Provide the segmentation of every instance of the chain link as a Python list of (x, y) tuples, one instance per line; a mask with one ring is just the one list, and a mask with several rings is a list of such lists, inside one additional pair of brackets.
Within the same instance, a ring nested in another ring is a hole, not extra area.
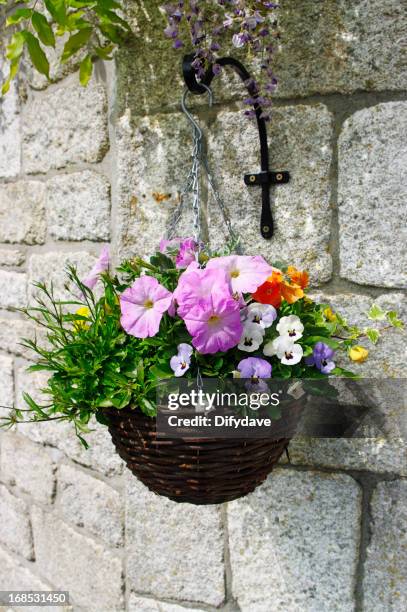
[[(167, 228), (167, 238), (171, 239), (175, 237), (176, 229), (181, 219), (187, 198), (192, 195), (192, 204), (193, 220), (194, 238), (198, 245), (199, 251), (202, 244), (201, 201), (200, 183), (201, 175), (201, 169), (203, 169), (207, 177), (208, 184), (213, 194), (215, 202), (219, 208), (228, 233), (234, 244), (237, 252), (241, 255), (242, 251), (239, 238), (233, 228), (224, 202), (220, 194), (218, 187), (210, 169), (208, 159), (205, 152), (203, 132), (190, 113), (185, 104), (188, 91), (187, 89), (184, 93), (181, 104), (183, 112), (187, 117), (193, 128), (193, 143), (192, 164), (184, 185), (179, 195), (179, 201), (174, 211), (169, 220)], [(210, 98), (210, 105), (212, 102), (212, 94), (211, 89), (207, 88)]]

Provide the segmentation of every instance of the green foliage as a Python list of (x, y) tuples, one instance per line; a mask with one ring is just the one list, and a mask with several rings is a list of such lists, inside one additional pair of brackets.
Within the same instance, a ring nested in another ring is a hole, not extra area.
[(376, 304), (373, 304), (370, 309), (368, 313), (368, 318), (372, 320), (379, 321), (385, 320), (386, 316), (386, 314), (380, 306)]
[[(142, 339), (126, 334), (121, 325), (120, 294), (142, 274), (153, 276), (172, 293), (177, 286), (181, 271), (175, 267), (174, 258), (160, 253), (156, 253), (147, 261), (137, 257), (126, 261), (118, 268), (116, 276), (107, 272), (100, 275), (102, 290), (96, 294), (82, 283), (73, 267), (68, 268), (67, 273), (72, 299), (64, 302), (55, 298), (53, 287), (38, 282), (36, 304), (32, 307), (20, 311), (46, 331), (47, 342), (43, 345), (36, 340), (24, 340), (23, 344), (37, 355), (36, 363), (30, 367), (30, 371), (47, 371), (50, 377), (44, 391), (44, 403), (37, 403), (30, 394), (23, 395), (27, 409), (15, 408), (7, 418), (0, 419), (4, 428), (27, 419), (32, 421), (57, 420), (72, 422), (81, 441), (86, 445), (84, 436), (89, 430), (89, 423), (93, 415), (100, 423), (106, 423), (105, 409), (120, 409), (132, 406), (150, 416), (156, 415), (156, 394), (160, 381), (174, 377), (169, 361), (177, 352), (177, 346), (182, 343), (191, 344), (191, 338), (182, 319), (164, 314), (157, 336)], [(294, 365), (283, 364), (276, 356), (270, 357), (273, 378), (286, 380), (299, 378), (309, 380), (327, 378), (316, 367), (307, 365), (305, 357), (312, 355), (316, 343), (321, 342), (336, 350), (348, 351), (359, 337), (367, 336), (374, 344), (379, 339), (380, 331), (370, 328), (363, 331), (348, 325), (344, 319), (330, 310), (326, 304), (318, 304), (305, 297), (291, 304), (283, 300), (278, 311), (278, 319), (291, 315), (297, 315), (304, 327), (303, 334), (297, 341), (303, 350), (304, 358)], [(248, 357), (264, 357), (261, 347), (252, 354), (236, 348), (211, 355), (193, 352), (190, 366), (183, 377), (194, 380), (199, 376), (217, 379), (221, 385), (229, 382), (240, 361)], [(373, 307), (368, 315), (389, 321), (391, 326), (399, 327), (401, 323), (393, 311), (385, 312)], [(264, 344), (275, 339), (278, 335), (275, 324), (265, 329)], [(331, 372), (332, 376), (355, 377), (354, 373), (338, 366)], [(251, 301), (251, 295), (244, 295), (247, 301)]]
[(380, 333), (379, 330), (370, 328), (369, 328), (365, 330), (366, 335), (373, 344), (376, 344), (378, 341), (380, 337)]
[(396, 328), (402, 328), (404, 327), (404, 323), (398, 318), (398, 316), (397, 312), (393, 311), (388, 311), (386, 314), (386, 318), (390, 324), (391, 325)]
[[(56, 48), (56, 38), (64, 37), (65, 44), (59, 58), (60, 63), (64, 63), (72, 58), (85, 56), (80, 62), (79, 78), (82, 85), (86, 86), (92, 74), (93, 64), (97, 59), (110, 60), (115, 49), (126, 41), (130, 31), (130, 25), (118, 14), (122, 9), (121, 3), (114, 0), (44, 0), (44, 9), (40, 8), (36, 0), (28, 0), (24, 2), (12, 2), (5, 24), (6, 32), (9, 36), (6, 45), (6, 57), (9, 62), (8, 74), (3, 83), (2, 90), (3, 95), (9, 90), (11, 81), (17, 75), (22, 55), (25, 49), (34, 69), (49, 78), (49, 61), (45, 51), (46, 47)], [(0, 1), (0, 4), (6, 4), (6, 1)]]

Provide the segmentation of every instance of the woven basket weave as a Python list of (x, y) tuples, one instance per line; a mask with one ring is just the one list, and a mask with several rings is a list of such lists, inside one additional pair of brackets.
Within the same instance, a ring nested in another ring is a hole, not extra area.
[(224, 503), (239, 498), (251, 492), (264, 481), (278, 461), (289, 443), (290, 438), (282, 438), (278, 440), (266, 439), (187, 439), (156, 439), (156, 419), (148, 417), (138, 409), (128, 409), (120, 410), (108, 409), (105, 413), (109, 422), (109, 430), (118, 453), (135, 476), (139, 478), (151, 491), (177, 502), (187, 502), (199, 505)]

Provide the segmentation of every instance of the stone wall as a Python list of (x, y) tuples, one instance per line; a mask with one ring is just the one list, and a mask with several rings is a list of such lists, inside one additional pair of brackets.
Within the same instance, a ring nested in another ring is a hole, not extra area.
[[(347, 612), (394, 612), (406, 609), (407, 453), (395, 427), (399, 416), (388, 406), (389, 439), (299, 441), (291, 445), (291, 465), (283, 463), (253, 495), (221, 507), (181, 506), (153, 495), (124, 469), (102, 427), (95, 427), (89, 452), (82, 449), (69, 428), (47, 424), (33, 428), (21, 425), (17, 431), (0, 435), (0, 589), (69, 589), (75, 611), (181, 612), (187, 610)], [(258, 168), (258, 145), (255, 127), (241, 115), (236, 102), (240, 84), (228, 74), (214, 88), (216, 104), (209, 112), (202, 100), (195, 103), (200, 122), (207, 127), (210, 155), (231, 216), (247, 251), (262, 252), (269, 260), (284, 257), (310, 270), (314, 291), (358, 324), (371, 301), (394, 307), (407, 319), (407, 220), (406, 195), (407, 61), (402, 51), (407, 29), (401, 0), (281, 0), (282, 40), (275, 67), (280, 81), (270, 133), (272, 167), (290, 170), (293, 180), (273, 193), (276, 237), (267, 243), (258, 234), (260, 191), (244, 187), (242, 176)], [(77, 75), (55, 72), (55, 82), (49, 86), (27, 75), (0, 104), (0, 405), (20, 404), (23, 389), (36, 394), (44, 381), (24, 371), (32, 356), (18, 342), (34, 333), (33, 327), (10, 310), (25, 305), (32, 296), (33, 280), (53, 280), (58, 295), (64, 295), (63, 268), (71, 261), (85, 274), (104, 243), (109, 242), (116, 257), (155, 248), (175, 201), (190, 154), (190, 132), (178, 106), (181, 92), (178, 59), (158, 33), (155, 1), (127, 2), (135, 38), (117, 57), (116, 67), (101, 65), (87, 90), (77, 85)], [(405, 338), (391, 331), (360, 370), (376, 377), (407, 377)], [(212, 243), (223, 241), (223, 230), (214, 211), (209, 217)], [(157, 203), (154, 192), (172, 195)]]

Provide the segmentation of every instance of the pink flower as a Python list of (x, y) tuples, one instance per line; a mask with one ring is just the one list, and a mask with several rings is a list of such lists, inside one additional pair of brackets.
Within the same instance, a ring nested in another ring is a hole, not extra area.
[(207, 299), (192, 307), (186, 315), (184, 319), (187, 329), (193, 338), (192, 344), (201, 354), (212, 354), (221, 351), (226, 351), (238, 344), (240, 340), (243, 328), (240, 318), (240, 304), (224, 291), (213, 289)]
[(100, 274), (108, 270), (110, 261), (109, 252), (109, 246), (104, 246), (98, 259), (88, 276), (83, 280), (83, 284), (87, 287), (92, 290), (95, 286), (99, 280)]
[(219, 268), (225, 270), (231, 282), (233, 292), (242, 293), (252, 293), (256, 291), (258, 287), (262, 285), (272, 273), (273, 269), (261, 256), (244, 256), (233, 255), (229, 256), (221, 257), (211, 259), (207, 264), (207, 269)]
[(191, 263), (196, 260), (196, 254), (198, 249), (198, 245), (193, 238), (187, 238), (181, 242), (179, 252), (176, 258), (176, 268), (185, 268)]
[(159, 251), (164, 254), (168, 255), (170, 252), (177, 251), (180, 247), (181, 241), (182, 243), (182, 238), (176, 237), (172, 239), (162, 239), (160, 242), (159, 247)]
[(178, 304), (178, 314), (181, 318), (185, 318), (190, 309), (195, 306), (204, 305), (207, 301), (211, 293), (214, 289), (231, 297), (230, 285), (227, 279), (226, 274), (223, 270), (215, 270), (200, 269), (196, 262), (192, 262), (187, 269), (181, 276), (177, 287), (174, 293), (174, 297)]
[(155, 336), (158, 333), (162, 315), (170, 308), (172, 300), (172, 294), (164, 287), (158, 283), (157, 279), (149, 276), (143, 276), (135, 280), (132, 286), (125, 290), (120, 297), (121, 317), (121, 323), (124, 330), (129, 334), (139, 338), (143, 338)]

